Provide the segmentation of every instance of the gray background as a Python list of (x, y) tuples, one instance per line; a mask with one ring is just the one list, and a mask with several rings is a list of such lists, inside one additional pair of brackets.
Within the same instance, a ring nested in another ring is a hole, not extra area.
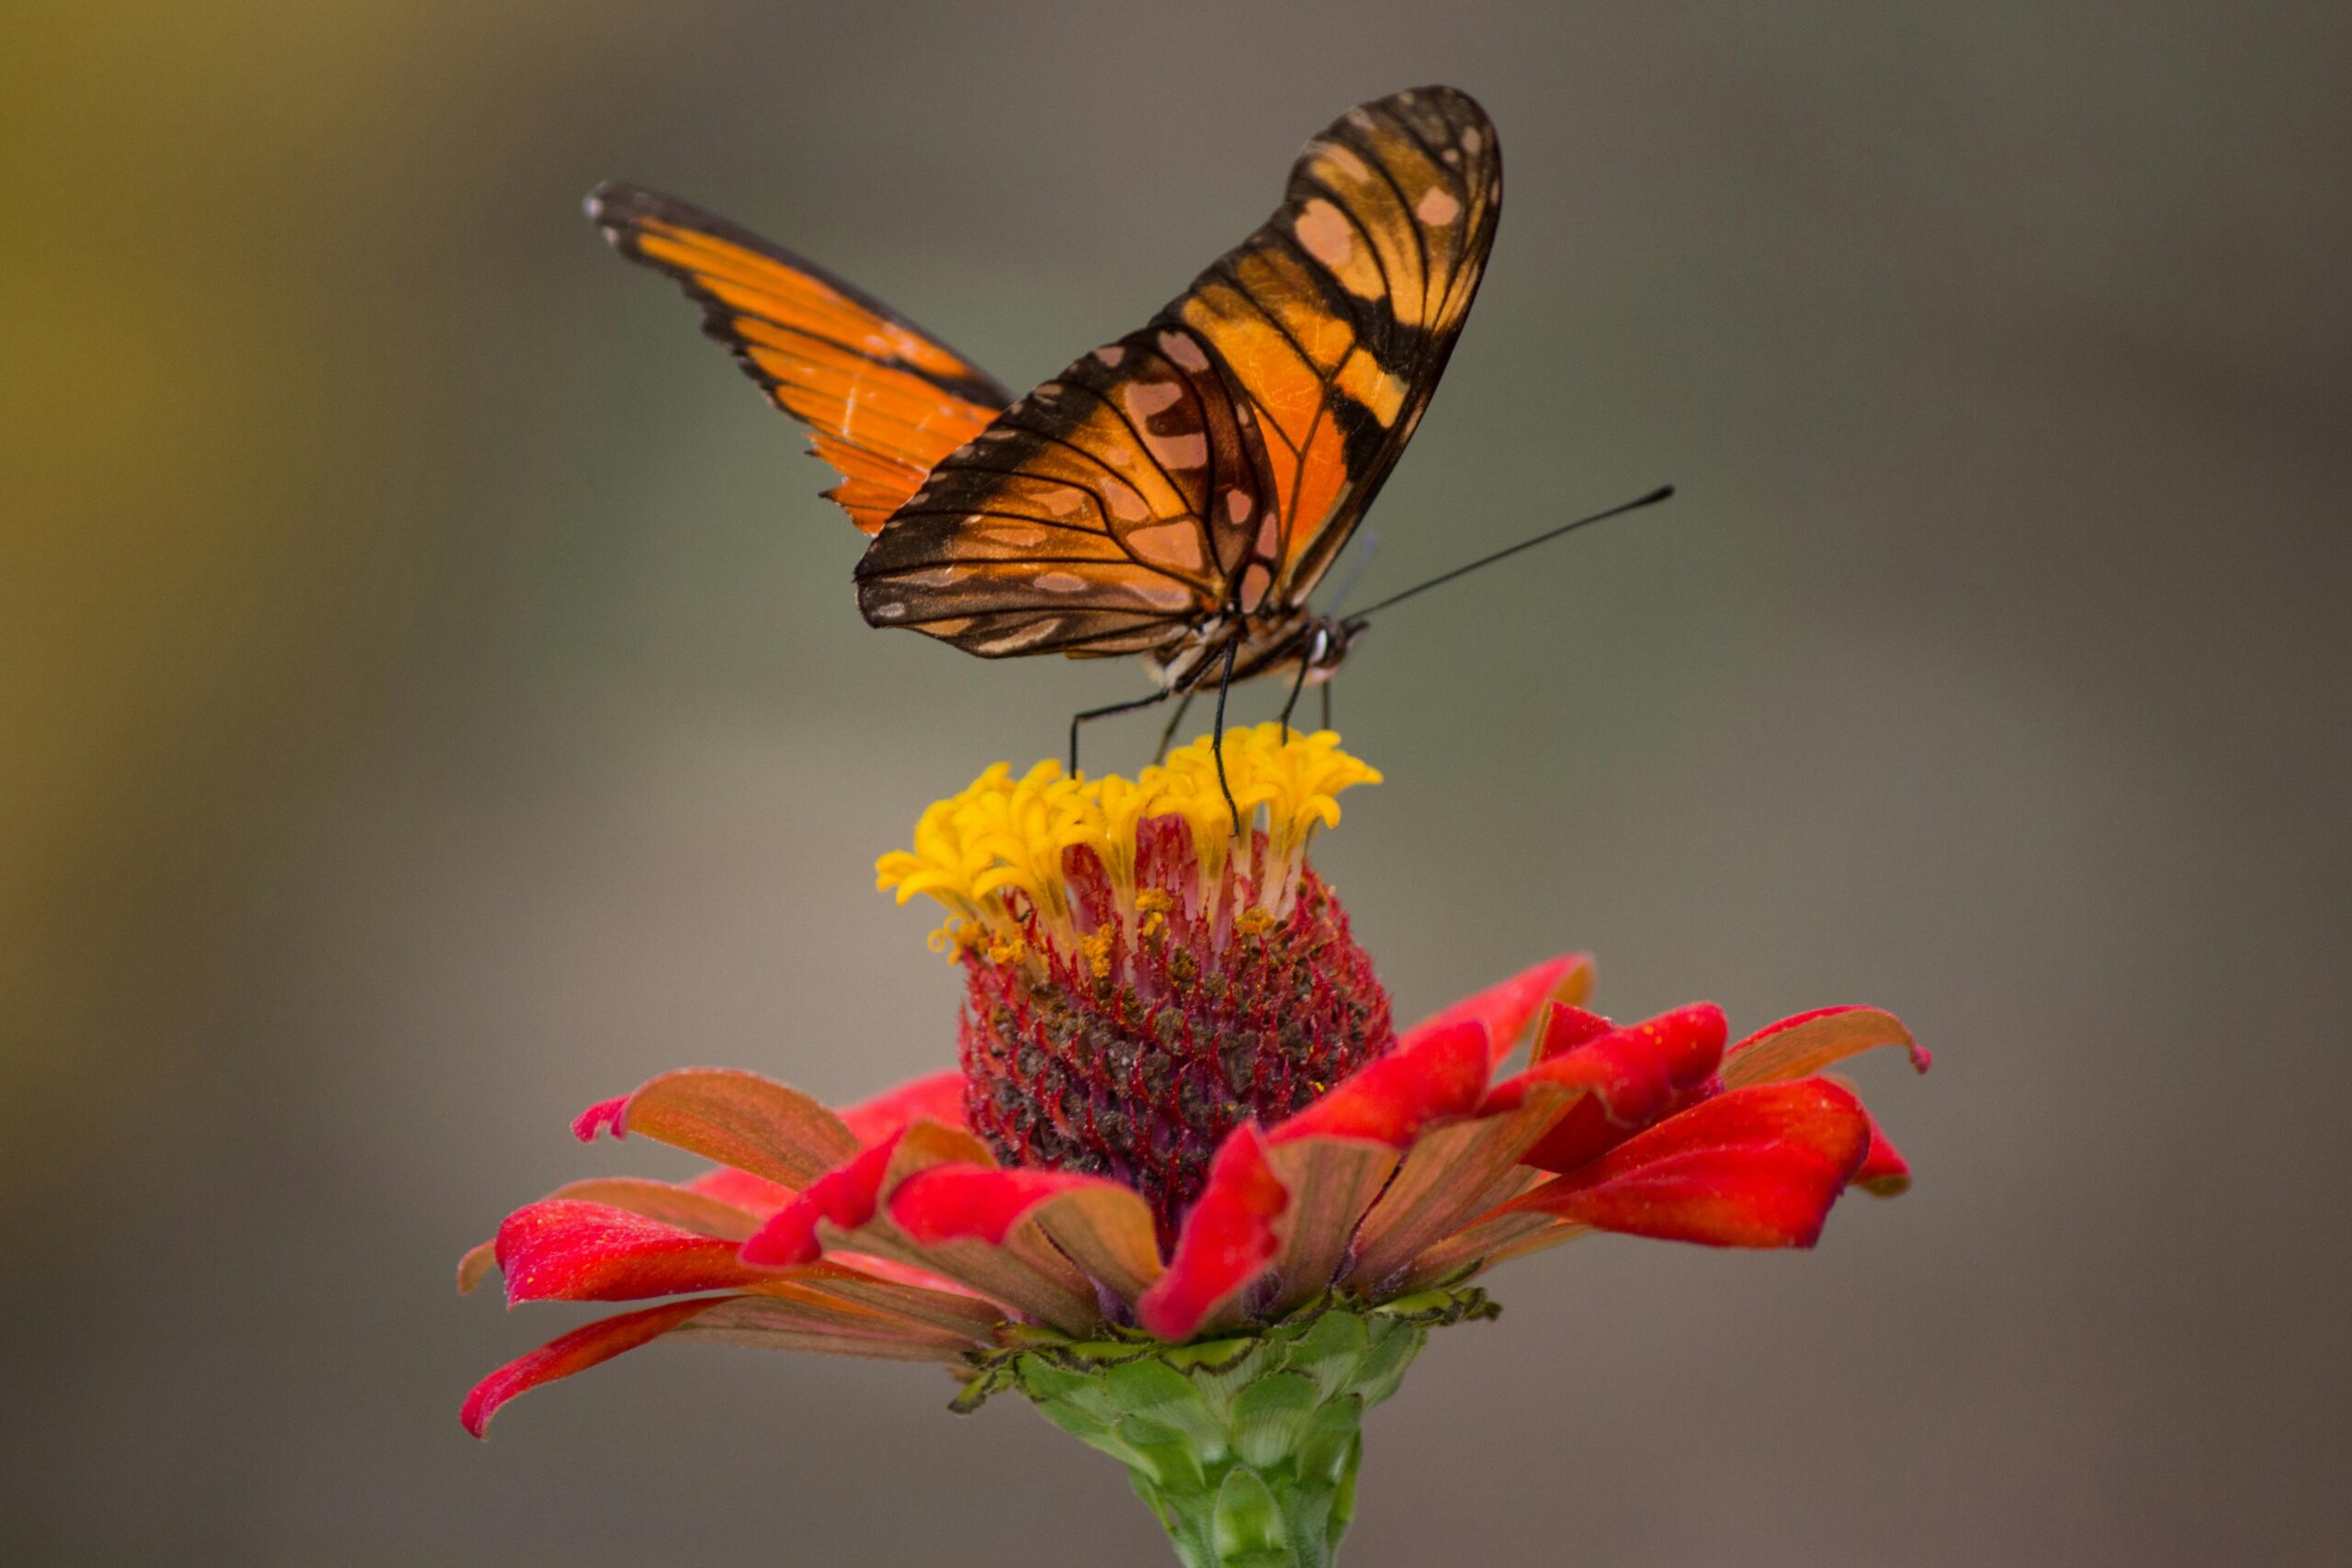
[[(1928, 1078), (1871, 1061), (1860, 1076), (1921, 1179), (1899, 1204), (1848, 1203), (1815, 1255), (1736, 1256), (1604, 1238), (1500, 1275), (1501, 1321), (1444, 1333), (1372, 1430), (1351, 1563), (2331, 1562), (2346, 1559), (2346, 724), (2352, 102), (2345, 13), (2322, 6), (1363, 6), (12, 7), (0, 160), (6, 533), (5, 1103), (0, 1103), (0, 1554), (11, 1562), (1152, 1563), (1165, 1550), (1115, 1470), (1012, 1404), (957, 1421), (937, 1371), (661, 1346), (517, 1404), (479, 1448), (454, 1419), (473, 1378), (586, 1314), (455, 1298), (449, 1266), (507, 1208), (579, 1174), (684, 1169), (657, 1148), (575, 1147), (565, 1118), (666, 1066), (741, 1064), (846, 1100), (948, 1060), (956, 984), (870, 878), (922, 805), (993, 759), (1053, 755), (1067, 712), (1141, 690), (1131, 665), (989, 664), (859, 623), (846, 582), (860, 540), (815, 492), (828, 479), (663, 288), (605, 254), (576, 204), (605, 175), (672, 188), (827, 261), (1025, 386), (1138, 321), (1266, 212), (1299, 142), (1353, 101), (1432, 79), (1474, 91), (1501, 126), (1510, 185), (1496, 261), (1441, 396), (1375, 514), (1374, 594), (1668, 479), (1683, 498), (1386, 617), (1339, 688), (1339, 727), (1388, 777), (1317, 850), (1408, 1016), (1550, 951), (1589, 945), (1621, 1016), (1711, 997), (1746, 1025), (1832, 1000), (1896, 1009), (1940, 1055)], [(1098, 765), (1138, 760), (1145, 719), (1097, 732)]]

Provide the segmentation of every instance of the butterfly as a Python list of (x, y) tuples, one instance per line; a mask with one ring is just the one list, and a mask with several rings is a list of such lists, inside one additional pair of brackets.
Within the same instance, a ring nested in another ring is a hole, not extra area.
[(1079, 722), (1217, 686), (1219, 713), (1230, 683), (1289, 671), (1292, 705), (1305, 683), (1329, 682), (1364, 624), (1314, 612), (1307, 600), (1354, 533), (1423, 415), (1468, 313), (1496, 234), (1501, 194), (1500, 151), (1488, 116), (1464, 92), (1430, 85), (1353, 107), (1306, 144), (1274, 214), (1141, 328), (1083, 355), (1058, 376), (1018, 399), (961, 353), (850, 283), (733, 224), (649, 190), (606, 183), (589, 197), (588, 212), (621, 254), (672, 276), (703, 309), (706, 332), (725, 344), (776, 406), (813, 430), (812, 450), (843, 476), (829, 495), (872, 540), (854, 573), (860, 609), (869, 625), (913, 628), (980, 657), (1142, 655), (1158, 688), (1150, 696), (1080, 715), (1071, 726), (1073, 771)]

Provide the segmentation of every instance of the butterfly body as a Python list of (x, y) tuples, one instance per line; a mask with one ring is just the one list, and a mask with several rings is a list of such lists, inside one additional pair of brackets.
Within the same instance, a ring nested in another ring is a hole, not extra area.
[(1363, 625), (1302, 610), (1257, 618), (1217, 616), (1191, 629), (1170, 648), (1143, 656), (1147, 671), (1159, 687), (1173, 694), (1187, 693), (1217, 675), (1228, 646), (1233, 645), (1234, 660), (1230, 679), (1237, 682), (1289, 671), (1301, 684), (1320, 685), (1330, 679), (1345, 658)]
[(1296, 686), (1329, 681), (1362, 627), (1311, 610), (1308, 599), (1359, 524), (1422, 416), (1474, 298), (1499, 218), (1500, 160), (1491, 122), (1466, 94), (1428, 86), (1360, 105), (1307, 142), (1275, 214), (1139, 329), (1094, 350), (1020, 399), (911, 321), (788, 252), (681, 203), (626, 186), (599, 187), (589, 210), (620, 251), (671, 274), (704, 306), (707, 330), (728, 344), (779, 406), (815, 430), (815, 450), (844, 473), (832, 495), (873, 537), (854, 573), (859, 606), (869, 625), (917, 629), (980, 657), (1141, 655), (1162, 694), (1287, 671)]

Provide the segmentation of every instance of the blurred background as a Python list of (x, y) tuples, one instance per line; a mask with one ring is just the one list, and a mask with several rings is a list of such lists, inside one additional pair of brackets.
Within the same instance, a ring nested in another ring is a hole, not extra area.
[[(602, 176), (670, 188), (819, 257), (1025, 386), (1136, 324), (1265, 215), (1303, 139), (1353, 102), (1427, 80), (1471, 89), (1502, 128), (1510, 186), (1493, 269), (1432, 413), (1374, 513), (1374, 595), (1670, 479), (1681, 498), (1385, 616), (1338, 686), (1338, 727), (1387, 774), (1317, 852), (1408, 1017), (1553, 951), (1594, 948), (1610, 1012), (1714, 998), (1743, 1026), (1834, 1000), (1894, 1008), (1939, 1055), (1928, 1078), (1872, 1060), (1860, 1076), (1921, 1179), (1901, 1203), (1848, 1202), (1815, 1255), (1745, 1256), (1601, 1238), (1501, 1274), (1499, 1323), (1445, 1332), (1372, 1430), (1351, 1564), (2345, 1562), (2347, 1001), (2352, 424), (2352, 21), (2315, 6), (1608, 6), (1451, 3), (1351, 6), (19, 5), (0, 20), (0, 1557), (12, 1563), (1159, 1562), (1166, 1552), (1117, 1470), (1012, 1403), (956, 1420), (937, 1371), (661, 1346), (520, 1403), (478, 1447), (455, 1419), (474, 1378), (588, 1314), (455, 1297), (452, 1263), (508, 1209), (578, 1175), (684, 1171), (659, 1147), (573, 1145), (568, 1117), (669, 1066), (736, 1064), (844, 1100), (948, 1061), (958, 985), (870, 876), (923, 806), (992, 760), (1055, 756), (1069, 712), (1145, 690), (1132, 664), (989, 663), (861, 624), (847, 582), (862, 541), (816, 491), (831, 480), (662, 283), (611, 256), (577, 206)], [(1138, 764), (1156, 718), (1092, 730), (1096, 767)]]

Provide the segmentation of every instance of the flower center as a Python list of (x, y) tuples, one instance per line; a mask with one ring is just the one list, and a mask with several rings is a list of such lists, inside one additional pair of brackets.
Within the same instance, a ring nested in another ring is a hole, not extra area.
[(1226, 773), (1245, 823), (1238, 836), (1204, 738), (1131, 780), (1069, 778), (1049, 761), (1016, 780), (1002, 763), (922, 815), (912, 851), (882, 858), (878, 883), (902, 901), (927, 893), (951, 912), (933, 943), (951, 952), (967, 972), (961, 1049), (969, 1124), (1008, 1163), (1102, 1174), (1132, 1185), (1151, 1203), (1166, 1240), (1199, 1192), (1215, 1147), (1239, 1121), (1272, 1122), (1297, 1111), (1394, 1043), (1388, 1001), (1337, 899), (1306, 862), (1313, 831), (1339, 821), (1338, 794), (1381, 777), (1324, 732), (1307, 736), (1270, 724), (1226, 734)]

